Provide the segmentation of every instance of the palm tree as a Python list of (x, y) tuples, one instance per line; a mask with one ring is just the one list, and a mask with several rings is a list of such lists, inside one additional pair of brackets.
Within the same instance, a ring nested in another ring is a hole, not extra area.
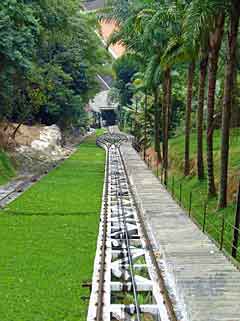
[(159, 95), (159, 91), (158, 87), (156, 87), (153, 89), (154, 101), (154, 124), (155, 128), (154, 135), (155, 139), (154, 140), (155, 148), (154, 148), (157, 155), (157, 161), (158, 163), (162, 161), (161, 149), (160, 144), (160, 128), (161, 112)]
[(151, 92), (154, 98), (154, 104), (153, 102), (154, 108), (154, 149), (157, 155), (157, 163), (160, 163), (162, 160), (161, 145), (160, 147), (161, 137), (161, 130), (160, 126), (161, 122), (161, 105), (162, 105), (160, 97), (160, 87), (159, 89), (160, 83), (160, 75), (159, 60), (160, 62), (159, 54), (154, 54), (147, 65), (147, 66), (144, 79), (146, 85), (146, 89)]
[(163, 159), (164, 179), (164, 184), (167, 185), (168, 177), (168, 146), (169, 132), (169, 128), (171, 109), (172, 84), (171, 75), (171, 70), (168, 66), (166, 69), (164, 73), (163, 86), (163, 104), (162, 108), (163, 112), (162, 118), (163, 144)]
[(195, 71), (195, 61), (196, 53), (191, 48), (191, 50), (184, 44), (184, 40), (180, 40), (180, 38), (177, 40), (173, 38), (170, 42), (169, 46), (166, 51), (164, 55), (164, 61), (169, 63), (173, 66), (177, 62), (188, 62), (187, 90), (187, 96), (185, 114), (185, 139), (184, 162), (184, 176), (188, 176), (190, 172), (190, 144), (191, 122), (192, 105), (193, 91), (193, 87)]
[(184, 163), (184, 175), (188, 176), (190, 172), (190, 145), (191, 123), (192, 104), (193, 94), (193, 89), (195, 70), (195, 62), (198, 52), (198, 51), (191, 43), (189, 46), (189, 42), (187, 39), (185, 31), (187, 18), (186, 11), (187, 7), (183, 3), (175, 5), (172, 7), (175, 9), (174, 13), (170, 17), (172, 20), (172, 28), (170, 28), (168, 44), (162, 60), (163, 60), (164, 64), (172, 67), (178, 63), (188, 63), (187, 90), (187, 94), (185, 116), (185, 140)]
[[(153, 46), (152, 43), (153, 38), (148, 29), (149, 23), (150, 22), (154, 12), (155, 0), (145, 4), (140, 1), (135, 1), (132, 5), (131, 3), (127, 4), (123, 0), (123, 7), (120, 2), (115, 9), (113, 6), (113, 10), (110, 14), (108, 10), (103, 19), (116, 19), (119, 25), (119, 29), (114, 32), (109, 40), (109, 44), (114, 44), (121, 41), (129, 51), (139, 56), (142, 61), (142, 65), (145, 66), (145, 75), (144, 80), (146, 84), (146, 90), (152, 93), (154, 100), (154, 145), (158, 160), (160, 163), (162, 156), (161, 157), (160, 140), (160, 128), (161, 104), (159, 92), (160, 78), (160, 69), (159, 69), (161, 53), (161, 48), (157, 45)], [(124, 10), (124, 15), (122, 17), (122, 9), (128, 7), (128, 14), (126, 17)], [(119, 19), (119, 12), (121, 13)], [(125, 17), (125, 19), (121, 18)]]
[[(159, 7), (153, 0), (153, 5), (148, 8), (145, 8), (139, 12), (136, 24), (139, 29), (143, 31), (143, 37), (146, 48), (151, 48), (150, 55), (152, 56), (147, 65), (145, 78), (148, 88), (152, 88), (155, 102), (155, 148), (158, 158), (158, 164), (162, 159), (165, 175), (165, 183), (167, 179), (168, 155), (168, 139), (169, 115), (171, 100), (171, 72), (169, 66), (163, 66), (161, 63), (162, 56), (166, 48), (169, 36), (168, 31), (166, 27), (169, 22), (170, 15), (167, 8), (162, 4)], [(160, 154), (160, 123), (162, 123), (162, 129), (163, 151), (163, 158)], [(161, 102), (159, 91), (160, 93), (160, 84), (163, 92), (163, 98)], [(162, 32), (160, 33), (155, 31), (160, 29), (158, 28), (162, 26)], [(161, 121), (161, 109), (162, 111), (162, 122)]]
[(208, 182), (208, 196), (216, 196), (216, 190), (214, 174), (213, 148), (213, 136), (215, 123), (214, 122), (215, 100), (215, 96), (217, 76), (219, 55), (223, 36), (224, 30), (224, 23), (225, 17), (223, 11), (214, 17), (214, 29), (210, 33), (210, 38), (209, 45), (210, 43), (209, 58), (208, 85), (208, 89), (207, 120), (207, 160)]
[(232, 98), (234, 87), (234, 77), (236, 69), (236, 61), (237, 41), (239, 28), (240, 12), (240, 2), (237, 0), (231, 0), (230, 17), (230, 23), (228, 33), (228, 48), (225, 72), (224, 96), (223, 101), (222, 115), (221, 146), (221, 158), (220, 181), (220, 190), (218, 204), (219, 209), (227, 207), (227, 197), (228, 175), (229, 146), (230, 124), (231, 116)]
[(188, 71), (188, 76), (187, 95), (187, 99), (185, 117), (185, 146), (184, 167), (184, 175), (187, 176), (190, 174), (190, 142), (191, 122), (192, 105), (193, 89), (194, 76), (195, 66), (195, 61), (193, 61), (189, 64)]
[(200, 180), (204, 179), (204, 171), (203, 150), (203, 115), (204, 111), (205, 91), (207, 77), (208, 59), (208, 46), (206, 46), (204, 51), (201, 47), (200, 54), (200, 63), (199, 74), (200, 72), (199, 79), (198, 104), (197, 111), (197, 171), (198, 179)]
[[(193, 0), (188, 11), (188, 33), (190, 34), (189, 38), (193, 38), (193, 41), (197, 47), (202, 35), (209, 34), (209, 49), (208, 72), (208, 85), (207, 108), (207, 162), (208, 184), (208, 195), (212, 196), (216, 194), (216, 191), (214, 175), (213, 150), (213, 137), (215, 122), (214, 123), (215, 111), (215, 96), (218, 65), (219, 55), (224, 31), (224, 27), (226, 4), (226, 0)], [(200, 111), (200, 123), (201, 121), (201, 109)]]
[[(142, 10), (139, 14), (139, 20), (143, 20), (144, 37), (146, 46), (153, 47), (153, 43), (157, 57), (154, 68), (155, 72), (155, 77), (161, 85), (163, 95), (161, 107), (162, 107), (162, 136), (163, 158), (164, 182), (167, 183), (168, 161), (168, 150), (169, 128), (170, 122), (172, 89), (171, 70), (176, 60), (173, 53), (178, 45), (178, 41), (175, 40), (180, 37), (181, 29), (181, 21), (183, 9), (183, 6), (176, 6), (176, 3), (169, 4), (155, 2), (155, 6)], [(156, 121), (158, 124), (158, 119)]]

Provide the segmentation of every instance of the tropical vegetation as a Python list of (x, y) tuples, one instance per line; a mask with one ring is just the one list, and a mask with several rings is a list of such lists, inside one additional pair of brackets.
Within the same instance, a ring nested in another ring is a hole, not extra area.
[[(97, 26), (97, 20), (85, 14), (78, 0), (42, 0), (38, 1), (12, 0), (5, 0), (0, 2), (0, 121), (3, 132), (7, 132), (9, 124), (13, 122), (18, 124), (15, 131), (11, 134), (13, 139), (22, 123), (28, 124), (41, 123), (49, 125), (55, 123), (62, 128), (87, 127), (88, 123), (88, 115), (85, 109), (90, 98), (93, 98), (99, 87), (96, 77), (98, 73), (102, 71), (108, 59), (107, 51), (103, 48), (101, 42), (94, 31)], [(0, 146), (4, 144), (0, 138)]]
[[(156, 157), (156, 167), (160, 164), (164, 175), (164, 180), (167, 185), (170, 159), (169, 154), (169, 139), (184, 131), (184, 146), (182, 176), (190, 178), (196, 173), (199, 184), (207, 179), (206, 193), (209, 199), (218, 197), (218, 209), (226, 208), (228, 202), (229, 162), (229, 144), (231, 133), (237, 134), (233, 129), (240, 127), (239, 84), (239, 66), (238, 62), (240, 41), (239, 36), (240, 2), (236, 0), (193, 0), (185, 1), (149, 0), (117, 1), (113, 0), (100, 14), (101, 19), (114, 19), (118, 27), (109, 40), (109, 44), (120, 42), (125, 46), (126, 52), (124, 56), (117, 60), (114, 66), (116, 73), (115, 85), (112, 91), (115, 98), (119, 101), (120, 111), (120, 123), (134, 135), (145, 156), (147, 147), (154, 146)], [(215, 130), (221, 137), (219, 164), (216, 164), (215, 149)], [(193, 134), (196, 133), (197, 145), (196, 153), (192, 154)], [(218, 174), (220, 178), (216, 185), (216, 166), (219, 170)], [(239, 166), (236, 174), (239, 175)], [(237, 183), (234, 187), (236, 193)]]

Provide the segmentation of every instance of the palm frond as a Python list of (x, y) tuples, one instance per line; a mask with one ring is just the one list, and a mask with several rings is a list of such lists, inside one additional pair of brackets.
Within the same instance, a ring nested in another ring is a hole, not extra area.
[(160, 63), (160, 58), (158, 54), (152, 56), (147, 66), (145, 74), (144, 79), (147, 89), (155, 87), (159, 84), (160, 75), (160, 71), (159, 67)]
[(168, 45), (161, 58), (161, 64), (164, 69), (175, 64), (188, 61), (192, 59), (193, 54), (185, 47), (183, 42), (181, 38), (176, 37), (172, 37), (169, 41)]
[(216, 21), (215, 17), (222, 13), (227, 12), (229, 5), (230, 1), (224, 0), (203, 0), (199, 1), (197, 0), (193, 0), (190, 5), (185, 14), (184, 22), (183, 26), (184, 32), (183, 36), (184, 40), (188, 47), (196, 47), (199, 45), (199, 41), (204, 41), (205, 35), (211, 31), (214, 27)]

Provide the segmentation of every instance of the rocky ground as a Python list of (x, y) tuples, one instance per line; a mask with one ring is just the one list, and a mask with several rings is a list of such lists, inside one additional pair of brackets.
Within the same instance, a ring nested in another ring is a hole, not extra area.
[[(15, 164), (17, 171), (17, 177), (7, 184), (0, 187), (0, 206), (4, 206), (16, 198), (23, 192), (43, 176), (47, 174), (50, 170), (54, 168), (62, 161), (70, 156), (75, 150), (75, 146), (83, 140), (85, 136), (80, 132), (71, 133), (64, 137), (63, 136), (58, 126), (54, 125), (50, 126), (23, 126), (21, 128), (16, 136), (14, 147), (11, 149), (10, 154)], [(91, 133), (90, 131), (87, 135)]]
[(57, 163), (61, 160), (69, 156), (73, 151), (75, 147), (71, 145), (67, 146), (62, 146), (62, 135), (60, 129), (55, 125), (50, 126), (45, 126), (40, 128), (39, 135), (36, 139), (32, 140), (30, 143), (18, 145), (12, 153), (12, 155), (15, 160), (17, 164), (18, 170), (20, 175), (33, 174), (40, 174), (47, 170), (48, 168)]

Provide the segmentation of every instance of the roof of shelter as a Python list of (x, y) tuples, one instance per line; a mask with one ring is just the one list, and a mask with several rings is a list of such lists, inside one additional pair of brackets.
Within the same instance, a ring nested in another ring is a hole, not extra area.
[(84, 1), (84, 5), (87, 10), (94, 10), (99, 8), (103, 8), (105, 5), (105, 0), (86, 0), (88, 1)]
[(109, 97), (109, 90), (105, 90), (98, 93), (92, 101), (90, 101), (89, 105), (92, 111), (99, 112), (106, 110), (118, 109), (117, 108), (117, 104), (112, 102)]

